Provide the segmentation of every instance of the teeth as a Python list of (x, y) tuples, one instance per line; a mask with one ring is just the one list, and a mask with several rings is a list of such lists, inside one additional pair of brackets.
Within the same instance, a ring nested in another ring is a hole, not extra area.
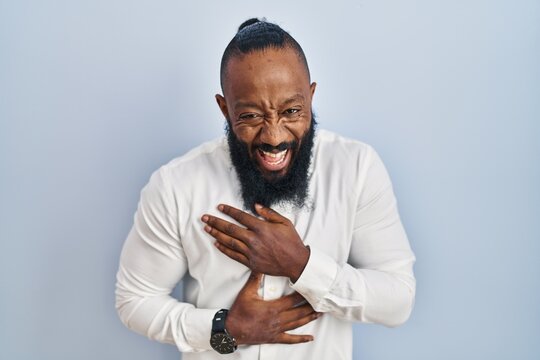
[[(264, 156), (264, 160), (269, 163), (276, 165), (279, 164), (284, 161), (287, 150), (282, 151), (277, 153), (273, 153), (267, 152), (260, 150), (261, 152)], [(272, 161), (267, 161), (269, 160), (274, 160)]]
[(286, 152), (286, 150), (283, 151), (278, 153), (271, 153), (263, 151), (264, 155), (272, 158), (277, 158), (284, 157)]

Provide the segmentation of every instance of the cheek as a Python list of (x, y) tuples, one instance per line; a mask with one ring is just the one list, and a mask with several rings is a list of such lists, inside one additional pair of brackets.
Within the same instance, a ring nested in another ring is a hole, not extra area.
[(294, 136), (297, 141), (301, 140), (308, 131), (310, 127), (310, 119), (308, 119), (304, 121), (299, 121), (292, 123), (288, 124), (287, 129)]
[(237, 139), (243, 143), (247, 144), (249, 149), (251, 149), (251, 147), (256, 137), (259, 130), (258, 128), (243, 126), (238, 126), (233, 129)]

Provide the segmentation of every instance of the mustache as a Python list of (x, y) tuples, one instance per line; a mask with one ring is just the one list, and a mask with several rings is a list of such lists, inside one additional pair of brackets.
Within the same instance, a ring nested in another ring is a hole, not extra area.
[[(276, 204), (289, 204), (298, 209), (308, 206), (309, 184), (309, 170), (314, 143), (315, 129), (317, 123), (313, 111), (310, 127), (300, 139), (292, 139), (292, 141), (284, 141), (275, 147), (262, 141), (253, 143), (249, 145), (239, 140), (233, 131), (230, 121), (226, 117), (225, 129), (231, 161), (238, 177), (244, 208), (250, 210), (253, 214), (257, 214), (253, 204), (257, 203), (269, 207)], [(268, 152), (289, 150), (293, 151), (290, 168), (285, 175), (272, 174), (267, 178), (263, 176), (256, 160), (252, 158), (256, 151), (262, 150)]]
[(260, 144), (255, 146), (255, 149), (257, 149), (261, 150), (265, 152), (271, 152), (275, 150), (279, 152), (290, 149), (296, 149), (298, 145), (298, 141), (292, 141), (290, 142), (283, 142), (276, 146), (273, 146), (269, 144), (265, 143)]

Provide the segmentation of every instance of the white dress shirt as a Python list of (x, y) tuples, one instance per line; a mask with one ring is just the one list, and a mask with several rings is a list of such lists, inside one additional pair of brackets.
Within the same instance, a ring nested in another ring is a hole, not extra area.
[[(249, 276), (250, 270), (220, 252), (213, 244), (215, 240), (205, 232), (201, 217), (205, 212), (235, 222), (218, 211), (217, 204), (224, 203), (239, 208), (243, 207), (238, 179), (230, 159), (226, 138), (203, 144), (157, 170), (143, 190), (132, 228), (122, 250), (116, 288), (116, 305), (120, 318), (127, 327), (154, 340), (176, 345), (186, 359), (352, 359), (352, 322), (359, 322), (396, 326), (406, 321), (412, 309), (415, 292), (415, 280), (412, 269), (415, 259), (400, 220), (390, 180), (383, 164), (376, 153), (369, 145), (319, 129), (316, 134), (309, 183), (309, 205), (300, 210), (286, 206), (272, 207), (291, 220), (300, 236), (311, 251), (308, 262), (299, 279), (293, 284), (285, 277), (265, 276), (259, 294), (269, 301), (297, 290), (317, 311), (325, 313), (322, 317), (289, 333), (314, 335), (314, 341), (296, 345), (272, 344), (240, 346), (236, 352), (225, 356), (212, 350), (209, 343), (213, 316), (220, 309), (230, 307)], [(184, 301), (178, 301), (169, 294), (181, 279), (185, 283)]]

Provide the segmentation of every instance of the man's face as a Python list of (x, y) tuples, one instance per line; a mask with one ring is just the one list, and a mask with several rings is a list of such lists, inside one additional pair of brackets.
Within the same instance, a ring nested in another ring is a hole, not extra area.
[(247, 145), (249, 157), (257, 166), (262, 175), (269, 181), (274, 181), (286, 175), (290, 169), (303, 137), (311, 126), (311, 106), (316, 84), (310, 84), (306, 68), (294, 50), (286, 49), (269, 49), (231, 58), (227, 66), (224, 84), (224, 96), (216, 95), (219, 106), (229, 123), (230, 129), (239, 141)]
[(285, 201), (303, 207), (308, 193), (308, 174), (314, 135), (314, 121), (311, 110), (312, 98), (316, 84), (309, 84), (309, 78), (305, 66), (294, 51), (289, 49), (274, 50), (270, 49), (231, 59), (227, 67), (224, 84), (224, 97), (216, 94), (216, 99), (227, 121), (228, 140), (231, 158), (239, 176), (245, 207), (253, 209), (254, 202), (266, 206)]

